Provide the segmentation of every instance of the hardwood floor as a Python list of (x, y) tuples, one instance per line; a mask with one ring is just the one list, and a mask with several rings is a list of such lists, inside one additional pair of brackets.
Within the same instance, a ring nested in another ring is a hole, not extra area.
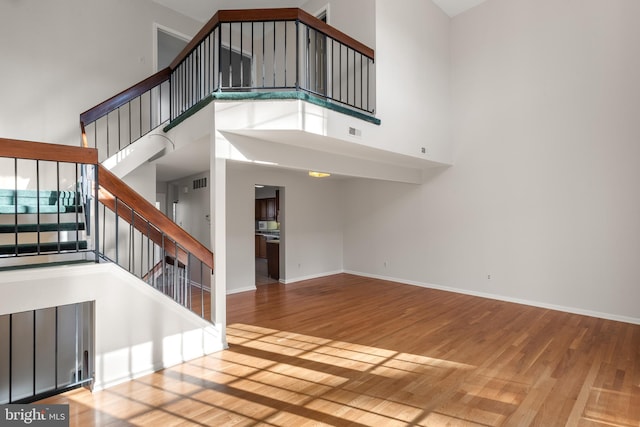
[(269, 277), (268, 272), (268, 264), (267, 259), (255, 257), (256, 275), (256, 284), (257, 286), (269, 284), (278, 283), (278, 280), (273, 279)]
[(305, 425), (403, 426), (640, 426), (640, 326), (342, 274), (289, 285), (272, 284), (259, 287), (257, 291), (228, 296), (228, 350), (205, 357), (96, 393), (77, 390), (46, 400), (51, 403), (70, 403), (71, 425), (242, 425), (298, 426)]

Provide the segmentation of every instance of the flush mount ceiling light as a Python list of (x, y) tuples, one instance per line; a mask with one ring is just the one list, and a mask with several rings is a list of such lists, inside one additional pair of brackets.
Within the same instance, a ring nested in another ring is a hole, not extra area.
[(309, 176), (317, 178), (329, 177), (331, 175), (328, 173), (314, 171), (310, 171), (308, 172)]
[(255, 188), (264, 188), (264, 185), (255, 184)]

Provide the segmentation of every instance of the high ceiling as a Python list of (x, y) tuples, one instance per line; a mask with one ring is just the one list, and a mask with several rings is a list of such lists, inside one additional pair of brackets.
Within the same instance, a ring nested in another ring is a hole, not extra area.
[(453, 17), (465, 11), (482, 3), (487, 0), (431, 0), (436, 4), (448, 15), (451, 17)]
[(300, 7), (307, 0), (269, 0), (265, 2), (264, 0), (168, 0), (153, 0), (153, 1), (173, 10), (177, 11), (185, 15), (202, 22), (206, 22), (214, 15), (217, 10), (232, 9), (261, 8), (267, 7), (272, 8)]
[[(268, 5), (268, 7), (298, 7), (307, 2), (304, 0), (207, 0), (153, 0), (155, 2), (202, 22), (206, 22), (217, 10), (226, 9), (260, 8)], [(452, 17), (480, 4), (487, 0), (431, 0), (436, 4), (448, 15)]]

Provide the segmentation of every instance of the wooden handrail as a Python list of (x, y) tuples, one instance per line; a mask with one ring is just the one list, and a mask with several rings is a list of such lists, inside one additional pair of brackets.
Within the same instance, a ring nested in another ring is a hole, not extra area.
[(374, 50), (299, 8), (275, 8), (271, 9), (255, 9), (219, 10), (192, 39), (171, 63), (168, 67), (99, 104), (87, 110), (80, 115), (80, 123), (84, 136), (84, 127), (88, 124), (107, 114), (163, 82), (170, 79), (171, 74), (178, 66), (220, 23), (239, 22), (282, 21), (293, 21), (297, 20), (338, 41), (373, 60), (375, 55)]
[(72, 146), (20, 140), (0, 138), (0, 157), (5, 157), (34, 160), (53, 161), (88, 164), (98, 164), (98, 153), (96, 149), (78, 147)]
[(375, 51), (371, 48), (340, 31), (301, 9), (298, 9), (298, 19), (302, 22), (309, 26), (342, 43), (369, 58), (375, 61)]
[[(149, 225), (149, 222), (134, 210), (123, 202), (102, 188), (100, 188), (98, 193), (99, 201), (113, 212), (130, 224), (141, 233), (146, 236), (157, 245), (162, 248), (170, 256), (177, 259), (185, 266), (188, 262), (188, 254), (183, 247), (175, 243), (172, 239), (168, 239), (163, 238), (163, 233), (153, 225)], [(208, 265), (206, 261), (203, 262)]]
[(121, 106), (140, 95), (166, 81), (169, 80), (172, 70), (168, 67), (153, 75), (99, 104), (84, 112), (80, 116), (81, 127), (92, 122)]
[[(159, 210), (98, 162), (98, 154), (97, 149), (12, 139), (0, 138), (0, 157), (96, 165), (98, 169), (98, 177), (99, 185), (104, 191), (99, 192), (100, 201), (111, 209), (115, 211), (115, 194), (120, 202), (117, 209), (119, 216), (131, 223), (144, 234), (149, 236), (157, 245), (163, 245), (162, 235), (159, 230), (171, 240), (164, 240), (164, 246), (169, 255), (177, 254), (179, 262), (187, 264), (186, 251), (192, 254), (210, 268), (214, 267), (212, 252), (193, 237), (163, 214)], [(149, 222), (153, 227), (141, 226)]]
[(360, 53), (372, 59), (375, 59), (375, 53), (373, 49), (347, 35), (299, 8), (276, 8), (274, 9), (256, 9), (222, 10), (218, 11), (192, 39), (172, 62), (169, 67), (173, 70), (190, 54), (192, 50), (202, 42), (220, 23), (239, 22), (282, 21), (290, 21), (299, 20), (305, 24), (342, 43)]
[[(129, 222), (135, 222), (131, 208), (138, 215), (141, 220), (148, 221), (164, 233), (168, 237), (178, 243), (181, 248), (191, 253), (212, 269), (214, 268), (213, 253), (183, 229), (176, 224), (130, 187), (108, 170), (101, 165), (98, 165), (99, 186), (108, 193), (102, 193), (101, 200), (114, 211), (115, 202), (108, 202), (108, 194), (115, 195), (124, 205), (118, 205), (118, 215)], [(161, 238), (149, 232), (143, 227), (138, 229), (161, 245)], [(126, 205), (129, 209), (121, 209)]]

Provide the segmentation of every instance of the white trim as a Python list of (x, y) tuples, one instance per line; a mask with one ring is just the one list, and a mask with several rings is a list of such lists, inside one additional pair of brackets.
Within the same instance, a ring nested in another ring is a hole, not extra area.
[[(343, 273), (348, 274), (393, 282), (401, 284), (416, 286), (424, 288), (438, 290), (460, 294), (524, 305), (586, 316), (627, 323), (632, 324), (640, 325), (640, 318), (634, 317), (624, 316), (596, 311), (534, 301), (488, 293), (466, 290), (422, 282), (414, 281), (393, 277), (348, 270), (342, 270), (294, 278), (280, 282), (284, 284), (290, 284), (306, 280), (314, 279)], [(234, 291), (234, 293), (247, 291), (256, 289), (247, 288), (243, 290)]]
[(421, 282), (413, 281), (391, 277), (347, 270), (343, 273), (383, 280), (426, 288), (485, 298), (524, 305), (569, 313), (633, 324), (640, 325), (640, 318), (637, 318), (577, 308), (557, 305), (522, 299), (503, 296), (495, 294), (465, 290)]
[(330, 24), (330, 4), (328, 3), (322, 7), (317, 10), (313, 15), (315, 17), (319, 19), (321, 19), (319, 17), (323, 14), (324, 14), (326, 19), (325, 20), (327, 24)]
[(158, 68), (158, 39), (157, 35), (159, 30), (177, 38), (181, 39), (187, 43), (191, 41), (192, 37), (179, 32), (163, 25), (155, 22), (154, 21), (152, 30), (153, 56), (153, 67), (154, 73), (159, 71)]
[(227, 295), (229, 295), (246, 292), (250, 291), (254, 291), (258, 288), (255, 286), (248, 286), (250, 287), (241, 288), (237, 289), (227, 290)]
[(343, 270), (337, 270), (339, 271), (328, 272), (312, 275), (296, 277), (289, 279), (284, 280), (280, 280), (281, 283), (286, 284), (290, 284), (302, 281), (320, 278), (338, 274), (345, 273), (347, 273)]

